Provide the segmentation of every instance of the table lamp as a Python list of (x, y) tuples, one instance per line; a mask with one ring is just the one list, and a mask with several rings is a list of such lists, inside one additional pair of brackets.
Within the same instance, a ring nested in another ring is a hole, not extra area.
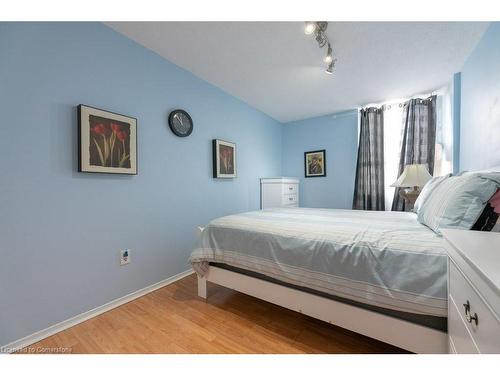
[[(400, 196), (406, 201), (410, 209), (412, 208), (421, 190), (420, 190), (432, 177), (429, 173), (425, 164), (413, 164), (409, 165), (406, 165), (403, 172), (400, 176), (394, 183), (389, 186), (393, 187), (403, 188), (399, 191)], [(404, 188), (412, 188), (406, 190)]]

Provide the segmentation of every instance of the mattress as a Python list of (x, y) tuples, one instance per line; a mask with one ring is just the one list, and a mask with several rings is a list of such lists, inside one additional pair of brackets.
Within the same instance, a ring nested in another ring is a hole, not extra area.
[(372, 306), (414, 314), (441, 317), (447, 316), (447, 258), (442, 237), (418, 222), (414, 213), (295, 208), (278, 208), (226, 216), (213, 220), (204, 228), (190, 257), (194, 271), (203, 276), (211, 262), (224, 264), (263, 275), (282, 282)]

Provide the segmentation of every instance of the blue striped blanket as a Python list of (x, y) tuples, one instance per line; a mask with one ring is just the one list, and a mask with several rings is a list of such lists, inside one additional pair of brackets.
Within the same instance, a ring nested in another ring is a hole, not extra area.
[(442, 237), (418, 222), (414, 213), (295, 208), (280, 208), (226, 216), (213, 220), (204, 228), (189, 260), (197, 274), (204, 275), (210, 262), (222, 263), (268, 276), (281, 281), (380, 307), (414, 313), (437, 316), (447, 316), (447, 258)]

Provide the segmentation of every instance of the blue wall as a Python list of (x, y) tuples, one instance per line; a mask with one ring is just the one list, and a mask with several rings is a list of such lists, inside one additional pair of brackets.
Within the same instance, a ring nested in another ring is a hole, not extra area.
[[(342, 208), (351, 209), (353, 196), (357, 155), (358, 137), (358, 114), (356, 110), (288, 123), (283, 126), (283, 174), (287, 176), (300, 177), (300, 206), (307, 207)], [(304, 151), (326, 149), (327, 177), (304, 178)]]
[[(281, 124), (106, 27), (95, 23), (56, 24), (52, 23), (0, 23), (0, 283), (0, 346), (188, 269), (187, 260), (195, 238), (195, 228), (218, 216), (259, 208), (259, 177), (281, 175)], [(80, 103), (138, 117), (138, 176), (120, 176), (77, 173), (76, 107)], [(238, 155), (238, 178), (221, 182), (211, 177), (211, 141), (214, 137), (236, 142)], [(167, 115), (173, 108), (183, 108), (191, 114), (195, 126), (193, 134), (185, 139), (174, 136), (167, 126)], [(131, 265), (119, 267), (119, 249), (132, 248)]]
[(500, 23), (496, 22), (491, 24), (474, 50), (464, 65), (461, 76), (462, 85), (461, 90), (460, 156), (460, 170), (467, 170), (482, 169), (500, 165)]

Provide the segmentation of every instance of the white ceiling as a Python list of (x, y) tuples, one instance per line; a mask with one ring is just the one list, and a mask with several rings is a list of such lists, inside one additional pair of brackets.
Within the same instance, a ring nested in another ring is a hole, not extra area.
[(488, 23), (458, 22), (330, 22), (327, 33), (333, 45), (338, 62), (333, 75), (327, 75), (322, 60), (326, 49), (320, 50), (312, 37), (304, 34), (304, 22), (112, 22), (107, 25), (176, 64), (260, 110), (279, 121), (284, 122), (312, 117), (350, 109), (370, 103), (406, 97), (439, 88), (447, 82), (461, 67), (487, 27)]

